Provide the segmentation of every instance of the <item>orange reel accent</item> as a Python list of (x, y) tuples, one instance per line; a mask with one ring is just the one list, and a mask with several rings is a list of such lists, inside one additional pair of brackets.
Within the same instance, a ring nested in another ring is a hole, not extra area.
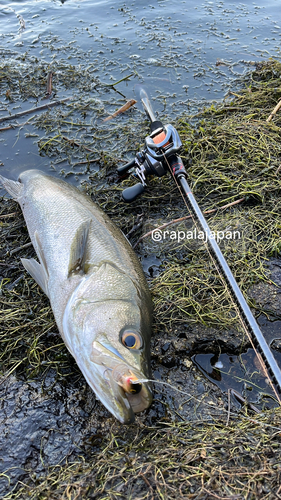
[[(156, 144), (158, 144), (162, 142), (166, 137), (166, 135), (164, 131), (161, 132), (154, 137), (153, 138), (153, 142)], [(163, 145), (166, 146), (169, 142), (170, 141)]]

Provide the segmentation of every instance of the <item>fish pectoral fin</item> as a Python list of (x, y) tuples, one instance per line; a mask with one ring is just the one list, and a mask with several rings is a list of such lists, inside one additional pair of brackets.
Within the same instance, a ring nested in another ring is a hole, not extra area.
[(34, 259), (33, 258), (29, 259), (21, 258), (21, 261), (24, 267), (38, 284), (46, 295), (49, 296), (48, 291), (48, 275), (46, 272), (45, 268)]
[(111, 370), (108, 370), (107, 374), (109, 381), (110, 386), (115, 400), (118, 406), (121, 406), (124, 410), (125, 415), (126, 413), (126, 420), (122, 423), (130, 424), (128, 423), (133, 423), (135, 420), (135, 415), (133, 410), (130, 404), (124, 391), (116, 382), (113, 378), (112, 375)]
[(48, 284), (49, 276), (47, 266), (39, 236), (37, 231), (35, 231), (34, 236), (34, 246), (39, 259), (40, 263), (33, 259), (26, 259), (22, 258), (21, 260), (24, 267), (38, 284), (47, 296), (49, 296), (48, 289)]
[(17, 181), (15, 181), (6, 178), (1, 175), (0, 176), (0, 180), (3, 186), (6, 190), (12, 197), (14, 199), (17, 201), (19, 199), (22, 192), (24, 188), (23, 184)]
[(84, 269), (86, 257), (87, 244), (90, 225), (91, 223), (91, 219), (82, 223), (77, 230), (73, 239), (70, 251), (70, 257), (68, 271), (68, 277), (74, 274), (85, 273), (85, 269)]
[(43, 251), (42, 245), (40, 239), (39, 240), (39, 235), (37, 231), (35, 231), (34, 235), (35, 245), (35, 249), (39, 259), (41, 265), (44, 271), (45, 276), (46, 274), (47, 282), (49, 277), (47, 265)]

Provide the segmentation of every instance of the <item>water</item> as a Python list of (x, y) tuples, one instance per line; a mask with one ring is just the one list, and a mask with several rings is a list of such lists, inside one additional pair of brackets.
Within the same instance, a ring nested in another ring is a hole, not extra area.
[[(130, 2), (103, 1), (95, 2), (86, 0), (81, 2), (71, 0), (62, 3), (46, 1), (34, 2), (3, 2), (0, 12), (1, 26), (1, 51), (9, 50), (16, 54), (35, 56), (49, 64), (58, 59), (65, 59), (72, 64), (93, 65), (98, 75), (102, 80), (111, 81), (117, 80), (125, 71), (136, 71), (140, 78), (152, 79), (155, 91), (175, 95), (176, 99), (184, 100), (188, 99), (219, 98), (224, 94), (226, 77), (233, 75), (238, 77), (245, 69), (244, 63), (238, 61), (251, 61), (280, 56), (280, 34), (278, 0), (253, 2), (249, 1), (238, 4), (230, 1), (206, 1), (195, 5), (191, 0), (173, 1), (158, 1), (148, 5), (146, 1)], [(215, 66), (218, 59), (234, 65), (233, 67), (221, 66), (219, 70)], [(25, 28), (21, 27), (18, 16), (23, 16)]]
[[(113, 88), (96, 86), (92, 79), (97, 79), (103, 83), (111, 84), (132, 73), (131, 78), (115, 87), (128, 99), (134, 97), (134, 85), (144, 82), (153, 99), (153, 105), (157, 113), (165, 120), (173, 120), (175, 116), (202, 106), (210, 101), (222, 99), (244, 74), (251, 69), (253, 62), (271, 57), (280, 58), (279, 0), (236, 3), (232, 1), (205, 1), (198, 4), (190, 0), (153, 1), (149, 4), (144, 1), (79, 1), (70, 0), (65, 2), (53, 1), (3, 1), (0, 8), (1, 33), (0, 38), (1, 64), (9, 63), (22, 75), (21, 88), (27, 86), (32, 78), (39, 79), (35, 68), (43, 68), (47, 78), (48, 71), (55, 70), (54, 83), (55, 92), (54, 99), (60, 99), (67, 96), (75, 99), (98, 99), (100, 103), (94, 103), (88, 113), (90, 119), (95, 120), (97, 109), (106, 116), (116, 109), (125, 102)], [(16, 178), (23, 169), (37, 167), (58, 176), (71, 171), (69, 159), (60, 168), (56, 168), (48, 155), (44, 155), (39, 146), (39, 138), (44, 134), (37, 128), (27, 124), (22, 130), (17, 129), (0, 132), (2, 174)], [(41, 104), (44, 93), (44, 85), (32, 96), (23, 97), (23, 92), (12, 88), (14, 81), (0, 81), (0, 117)], [(130, 116), (137, 124), (146, 120), (140, 105), (138, 110), (120, 118), (118, 122), (98, 125), (98, 130), (108, 129), (115, 130), (116, 123), (126, 123)], [(68, 181), (78, 184), (89, 177), (89, 173), (81, 168), (76, 175), (70, 175)], [(65, 82), (65, 73), (72, 68), (85, 76), (79, 84), (69, 78)], [(97, 141), (97, 152), (108, 145), (102, 134)], [(127, 156), (122, 144), (116, 147), (116, 154)], [(18, 123), (27, 121), (25, 116)], [(76, 130), (71, 129), (72, 138)], [(95, 165), (90, 170), (99, 168)]]

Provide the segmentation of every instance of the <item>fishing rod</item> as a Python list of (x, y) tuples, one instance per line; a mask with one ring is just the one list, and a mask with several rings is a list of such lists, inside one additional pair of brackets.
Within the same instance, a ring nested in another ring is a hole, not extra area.
[(163, 125), (155, 116), (147, 94), (142, 87), (139, 94), (145, 111), (150, 121), (151, 134), (145, 138), (145, 148), (136, 154), (135, 159), (116, 170), (121, 177), (134, 167), (134, 175), (140, 179), (139, 183), (125, 189), (122, 193), (123, 200), (128, 203), (133, 201), (144, 192), (146, 185), (146, 179), (149, 174), (161, 177), (169, 171), (180, 188), (189, 208), (199, 223), (204, 233), (207, 246), (225, 280), (228, 284), (231, 295), (238, 307), (243, 327), (244, 323), (251, 334), (250, 339), (254, 347), (264, 362), (278, 390), (279, 395), (273, 385), (273, 389), (278, 400), (281, 405), (281, 371), (251, 311), (211, 231), (199, 206), (187, 182), (187, 173), (179, 154), (182, 144), (181, 140), (177, 131), (171, 124)]

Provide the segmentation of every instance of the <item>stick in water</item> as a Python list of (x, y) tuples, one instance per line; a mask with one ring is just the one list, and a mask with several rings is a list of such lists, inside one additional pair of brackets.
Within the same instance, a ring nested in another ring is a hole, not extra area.
[(132, 99), (131, 99), (124, 105), (120, 108), (114, 113), (103, 120), (103, 122), (105, 122), (111, 119), (116, 117), (117, 116), (121, 113), (125, 112), (126, 111), (137, 102), (136, 100)]
[(51, 71), (48, 75), (47, 82), (46, 94), (46, 98), (51, 96), (52, 92), (52, 84), (53, 74)]
[(24, 111), (11, 115), (7, 115), (3, 117), (0, 118), (0, 122), (7, 120), (15, 119), (19, 117), (23, 116), (27, 114), (33, 113), (44, 110), (45, 109), (62, 104), (67, 101), (70, 100), (70, 97), (57, 101), (52, 102), (44, 105), (32, 108), (28, 110)]

